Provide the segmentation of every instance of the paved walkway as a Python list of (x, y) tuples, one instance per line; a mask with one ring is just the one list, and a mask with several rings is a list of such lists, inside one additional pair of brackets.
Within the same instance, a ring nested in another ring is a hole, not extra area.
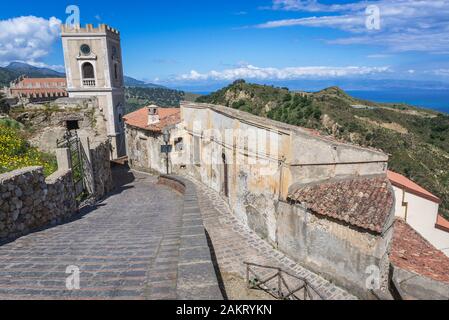
[[(200, 206), (206, 229), (211, 239), (220, 271), (230, 299), (259, 298), (253, 296), (255, 292), (246, 294), (246, 267), (243, 262), (248, 262), (268, 266), (279, 267), (297, 276), (307, 279), (325, 299), (334, 300), (357, 299), (344, 290), (334, 285), (318, 275), (304, 268), (271, 246), (243, 224), (238, 221), (231, 213), (228, 205), (218, 194), (201, 184), (192, 180), (197, 187)], [(295, 283), (289, 284), (291, 288), (296, 288)], [(292, 282), (296, 280), (290, 278)]]
[[(267, 297), (262, 295), (241, 295), (246, 290), (244, 261), (273, 266), (279, 266), (290, 272), (308, 279), (328, 299), (350, 299), (355, 298), (346, 292), (300, 266), (270, 246), (233, 217), (227, 205), (217, 194), (200, 184), (195, 183), (199, 191), (195, 193), (192, 183), (184, 197), (167, 187), (156, 184), (156, 178), (149, 175), (120, 171), (119, 181), (124, 181), (114, 194), (95, 207), (85, 209), (77, 220), (25, 236), (11, 243), (0, 246), (0, 300), (7, 299), (215, 299), (221, 298), (210, 250), (204, 231), (205, 226), (213, 248), (212, 255), (216, 260), (215, 266), (219, 270), (218, 279), (222, 279), (229, 298), (252, 299)], [(67, 270), (71, 265), (80, 269), (80, 290), (70, 290), (66, 289)]]
[[(183, 291), (189, 291), (189, 283), (184, 283), (179, 281), (178, 272), (184, 279), (195, 278), (195, 270), (191, 271), (189, 251), (180, 251), (187, 250), (191, 238), (183, 238), (185, 232), (183, 225), (192, 223), (189, 217), (183, 217), (184, 197), (168, 188), (156, 184), (156, 178), (141, 174), (132, 175), (123, 171), (119, 179), (128, 181), (105, 201), (94, 208), (84, 210), (83, 217), (75, 221), (26, 236), (6, 245), (0, 246), (0, 300), (6, 299), (180, 299), (177, 289), (180, 283)], [(67, 269), (71, 265), (80, 269), (80, 290), (71, 291), (66, 289)], [(211, 265), (213, 276), (215, 276), (210, 258), (207, 254), (203, 259)], [(201, 230), (206, 244), (203, 225), (201, 220)], [(202, 298), (201, 294), (195, 292), (197, 298)], [(201, 268), (207, 268), (207, 264), (203, 263)]]

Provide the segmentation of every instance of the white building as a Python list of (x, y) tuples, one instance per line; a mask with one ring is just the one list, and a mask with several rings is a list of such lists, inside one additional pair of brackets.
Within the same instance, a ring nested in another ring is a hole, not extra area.
[(392, 184), (395, 194), (396, 201), (395, 210), (395, 215), (403, 219), (435, 247), (449, 256), (449, 222), (439, 215), (439, 207), (441, 200), (437, 197), (417, 184), (400, 174), (390, 171), (388, 171), (388, 177)]
[(97, 97), (99, 107), (102, 111), (106, 121), (107, 135), (110, 139), (112, 147), (112, 158), (118, 158), (126, 154), (123, 114), (125, 105), (124, 82), (120, 36), (118, 31), (103, 24), (96, 28), (89, 24), (84, 28), (62, 25), (62, 37), (67, 83), (67, 91), (70, 98)]

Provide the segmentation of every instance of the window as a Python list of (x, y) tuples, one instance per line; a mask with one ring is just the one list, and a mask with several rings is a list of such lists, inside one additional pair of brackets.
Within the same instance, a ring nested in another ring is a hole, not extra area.
[(81, 54), (86, 56), (90, 55), (91, 51), (90, 46), (86, 44), (83, 44), (80, 48)]
[(175, 141), (175, 151), (179, 151), (177, 152), (183, 151), (183, 139), (181, 136), (180, 138), (176, 138)]
[(88, 62), (87, 62), (82, 65), (82, 74), (84, 79), (95, 79), (95, 77), (94, 68), (92, 64)]
[(115, 78), (117, 81), (118, 77), (118, 65), (116, 64), (114, 66)]

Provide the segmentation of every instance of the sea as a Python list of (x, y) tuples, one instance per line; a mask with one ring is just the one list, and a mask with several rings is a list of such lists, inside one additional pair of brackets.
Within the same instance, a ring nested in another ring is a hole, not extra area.
[(356, 98), (377, 102), (386, 103), (405, 103), (410, 105), (445, 113), (449, 113), (449, 90), (422, 89), (404, 90), (398, 90), (375, 90), (367, 91), (351, 90), (345, 91), (350, 95)]
[[(351, 96), (364, 100), (383, 103), (403, 103), (414, 106), (432, 110), (444, 113), (449, 113), (449, 90), (433, 89), (418, 89), (415, 88), (411, 89), (372, 90), (344, 90)], [(207, 95), (211, 93), (210, 91), (204, 91), (200, 92), (194, 92), (198, 94)]]

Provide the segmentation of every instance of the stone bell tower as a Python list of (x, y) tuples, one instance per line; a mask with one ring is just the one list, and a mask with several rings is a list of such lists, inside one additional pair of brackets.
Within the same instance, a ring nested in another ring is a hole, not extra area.
[(89, 24), (84, 28), (62, 25), (62, 37), (68, 92), (70, 98), (89, 97), (97, 97), (98, 105), (102, 110), (107, 122), (107, 130), (105, 134), (109, 137), (112, 147), (112, 158), (116, 159), (126, 154), (123, 116), (125, 104), (123, 64), (120, 40), (120, 33), (115, 29), (103, 24), (96, 28)]

